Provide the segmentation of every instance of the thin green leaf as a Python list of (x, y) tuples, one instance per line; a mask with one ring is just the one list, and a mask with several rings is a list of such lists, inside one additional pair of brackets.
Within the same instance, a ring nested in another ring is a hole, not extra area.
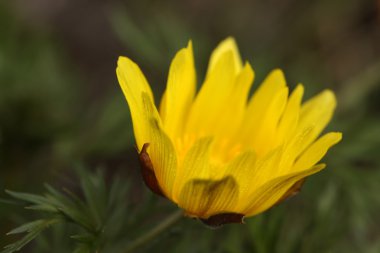
[(40, 226), (46, 222), (46, 220), (40, 219), (42, 220), (38, 220), (27, 223), (20, 226), (14, 229), (7, 233), (7, 235), (10, 235), (15, 234), (28, 232), (32, 231), (36, 228)]
[(25, 207), (25, 208), (30, 210), (41, 211), (45, 212), (56, 213), (60, 211), (55, 207), (51, 205), (43, 204), (37, 204), (39, 205), (34, 205)]
[(94, 235), (87, 233), (85, 234), (79, 234), (70, 236), (70, 238), (71, 238), (81, 243), (89, 243), (93, 242), (95, 238), (94, 239)]
[(9, 190), (5, 190), (7, 194), (17, 199), (23, 200), (27, 202), (38, 204), (50, 204), (49, 200), (39, 195), (27, 193), (23, 193), (11, 191)]
[(59, 211), (70, 220), (82, 226), (89, 231), (93, 231), (94, 229), (93, 223), (90, 218), (88, 214), (88, 208), (81, 202), (76, 198), (74, 199), (64, 195), (49, 185), (45, 185), (50, 194), (45, 195), (49, 200), (53, 202)]
[(15, 229), (8, 233), (9, 234), (14, 234), (26, 232), (28, 233), (24, 237), (12, 244), (7, 245), (1, 253), (12, 253), (18, 251), (23, 248), (23, 247), (34, 239), (43, 231), (49, 227), (53, 224), (63, 221), (61, 219), (53, 218), (54, 219), (39, 220), (25, 224)]
[(81, 179), (81, 183), (82, 189), (84, 193), (86, 202), (88, 206), (88, 210), (90, 211), (93, 218), (96, 224), (97, 230), (101, 229), (101, 227), (104, 222), (106, 210), (107, 198), (106, 186), (104, 180), (104, 176), (99, 169), (96, 174), (87, 173), (83, 170), (79, 168), (78, 173)]

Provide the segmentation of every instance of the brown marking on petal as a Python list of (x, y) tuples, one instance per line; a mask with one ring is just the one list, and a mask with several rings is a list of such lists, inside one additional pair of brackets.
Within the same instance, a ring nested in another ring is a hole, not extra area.
[[(179, 199), (188, 201), (182, 203), (182, 208), (186, 210), (186, 211), (189, 216), (200, 217), (207, 217), (205, 215), (212, 205), (214, 205), (216, 200), (222, 196), (224, 203), (234, 203), (237, 201), (238, 193), (238, 186), (235, 180), (232, 176), (227, 176), (223, 178), (218, 180), (198, 179), (189, 180), (182, 188)], [(224, 209), (220, 201), (219, 203), (218, 209)], [(194, 198), (203, 200), (201, 201), (195, 201)]]
[(161, 189), (157, 180), (151, 160), (148, 153), (147, 154), (147, 149), (149, 145), (149, 143), (145, 143), (142, 148), (141, 152), (139, 154), (139, 158), (141, 169), (141, 173), (144, 181), (150, 190), (159, 195), (163, 197), (166, 197)]
[(278, 204), (296, 195), (300, 192), (302, 187), (306, 180), (306, 178), (302, 178), (302, 179), (293, 184), (287, 191), (276, 203), (277, 204)]
[(213, 215), (206, 219), (200, 219), (203, 223), (211, 227), (215, 228), (223, 226), (225, 224), (235, 223), (242, 224), (244, 223), (244, 216), (243, 214), (235, 213), (223, 213), (219, 214)]

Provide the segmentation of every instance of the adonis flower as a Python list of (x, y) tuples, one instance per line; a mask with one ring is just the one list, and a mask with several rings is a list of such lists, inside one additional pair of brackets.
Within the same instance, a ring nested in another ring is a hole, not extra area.
[(240, 223), (244, 217), (256, 215), (298, 192), (305, 178), (323, 169), (326, 165), (318, 163), (330, 147), (341, 140), (341, 133), (331, 132), (318, 137), (331, 119), (336, 103), (334, 92), (326, 90), (302, 104), (303, 86), (299, 84), (290, 95), (282, 70), (272, 70), (250, 98), (249, 93), (254, 77), (254, 73), (249, 63), (243, 64), (234, 39), (226, 38), (212, 53), (204, 82), (199, 91), (196, 91), (196, 76), (193, 57), (192, 42), (178, 52), (171, 63), (166, 90), (163, 96), (158, 110), (155, 105), (152, 92), (142, 72), (134, 62), (124, 56), (119, 58), (117, 72), (119, 82), (128, 102), (132, 117), (135, 137), (142, 167), (143, 178), (150, 189), (174, 202), (190, 217), (197, 217), (207, 224), (216, 226), (226, 223), (235, 222)]

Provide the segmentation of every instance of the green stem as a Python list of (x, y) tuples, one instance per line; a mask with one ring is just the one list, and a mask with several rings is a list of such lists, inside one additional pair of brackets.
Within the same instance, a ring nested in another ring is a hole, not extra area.
[(160, 223), (151, 229), (151, 230), (144, 234), (142, 236), (131, 242), (127, 248), (124, 252), (125, 253), (129, 253), (133, 252), (138, 248), (144, 245), (159, 235), (164, 231), (173, 225), (180, 220), (183, 216), (183, 212), (184, 211), (180, 210), (173, 213), (165, 219)]

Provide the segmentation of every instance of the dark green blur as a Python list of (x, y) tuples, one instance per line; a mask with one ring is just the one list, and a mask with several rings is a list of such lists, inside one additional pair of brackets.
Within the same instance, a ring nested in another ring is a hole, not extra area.
[[(75, 167), (80, 166), (91, 172), (101, 168), (103, 179), (109, 189), (120, 180), (131, 187), (116, 194), (117, 199), (126, 201), (109, 211), (120, 218), (107, 221), (107, 226), (118, 228), (113, 233), (91, 237), (91, 245), (103, 245), (99, 253), (121, 253), (127, 244), (176, 208), (171, 203), (150, 195), (139, 174), (128, 107), (117, 82), (115, 72), (117, 57), (122, 54), (133, 59), (141, 66), (155, 92), (157, 104), (164, 88), (170, 62), (176, 51), (185, 46), (190, 38), (193, 42), (199, 85), (202, 81), (210, 52), (226, 36), (235, 36), (243, 58), (251, 63), (256, 73), (255, 87), (272, 68), (282, 68), (292, 89), (299, 82), (304, 84), (307, 98), (326, 88), (334, 90), (338, 98), (337, 112), (328, 130), (343, 131), (343, 141), (331, 149), (324, 160), (328, 165), (326, 170), (308, 179), (300, 195), (260, 215), (246, 220), (246, 225), (229, 225), (217, 230), (209, 230), (195, 220), (185, 220), (140, 252), (314, 253), (321, 252), (376, 253), (380, 251), (380, 2), (375, 0), (267, 1), (188, 0), (184, 1), (103, 1), (49, 0), (30, 1), (14, 0), (0, 3), (0, 248), (20, 237), (4, 236), (8, 231), (24, 223), (41, 218), (38, 212), (29, 211), (5, 193), (4, 189), (41, 194), (45, 192), (45, 182), (59, 189), (65, 188), (83, 197)], [(54, 226), (21, 252), (72, 252), (77, 244), (70, 236), (81, 233), (81, 228), (71, 225)], [(125, 209), (125, 216), (112, 212)], [(77, 252), (93, 252), (81, 247)]]

